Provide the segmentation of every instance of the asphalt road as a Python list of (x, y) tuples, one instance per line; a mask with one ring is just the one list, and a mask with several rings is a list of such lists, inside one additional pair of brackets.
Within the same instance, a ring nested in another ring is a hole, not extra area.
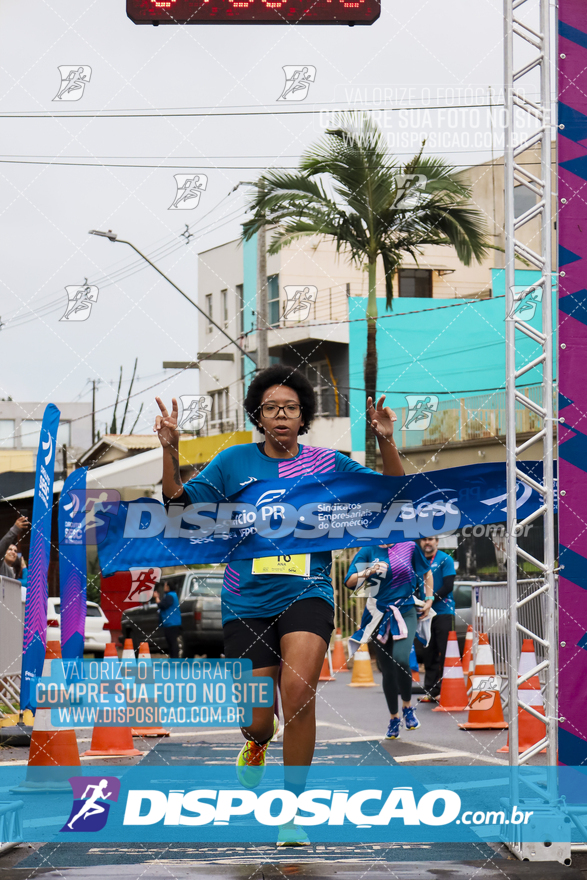
[[(286, 874), (314, 877), (332, 877), (335, 873), (346, 875), (340, 880), (378, 880), (380, 875), (405, 880), (432, 880), (471, 877), (481, 880), (558, 880), (558, 876), (576, 880), (581, 875), (566, 867), (548, 863), (536, 874), (535, 865), (520, 864), (501, 844), (409, 844), (395, 843), (339, 846), (318, 843), (306, 848), (279, 850), (271, 845), (185, 845), (154, 842), (148, 846), (141, 844), (26, 844), (0, 858), (0, 880), (28, 879), (41, 875), (59, 880), (89, 880), (103, 876), (105, 866), (115, 866), (116, 875), (127, 880), (158, 879), (197, 880), (202, 876), (234, 878), (282, 878)], [(317, 740), (316, 759), (318, 763), (434, 765), (507, 766), (507, 756), (496, 752), (507, 740), (507, 731), (462, 731), (457, 726), (467, 715), (433, 712), (433, 704), (421, 704), (417, 710), (422, 726), (412, 733), (403, 729), (398, 741), (384, 741), (388, 718), (379, 672), (375, 672), (375, 688), (349, 688), (350, 673), (338, 674), (335, 681), (319, 683), (317, 699)], [(80, 758), (83, 765), (102, 766), (166, 760), (232, 765), (242, 742), (239, 729), (219, 729), (171, 730), (170, 738), (134, 738), (135, 745), (145, 753), (139, 758)], [(0, 747), (0, 764), (27, 763), (27, 749)], [(279, 737), (269, 748), (268, 761), (281, 763), (281, 743)], [(80, 753), (90, 747), (91, 730), (77, 731)], [(543, 763), (542, 755), (532, 763)]]
[[(507, 730), (487, 730), (465, 731), (459, 729), (458, 724), (467, 718), (467, 712), (452, 713), (434, 712), (434, 704), (419, 704), (417, 711), (422, 726), (416, 731), (402, 730), (400, 740), (388, 741), (384, 739), (389, 717), (381, 685), (381, 674), (376, 670), (373, 675), (377, 686), (366, 688), (349, 688), (351, 673), (339, 673), (334, 682), (320, 682), (317, 695), (317, 741), (327, 744), (360, 742), (371, 743), (373, 748), (382, 748), (400, 764), (427, 764), (475, 766), (507, 765), (507, 755), (496, 753), (507, 742)], [(184, 730), (178, 727), (171, 730), (170, 740), (194, 744), (200, 742), (235, 743), (235, 755), (226, 753), (226, 762), (233, 762), (242, 741), (238, 728)], [(28, 752), (26, 748), (1, 747), (0, 763), (26, 762)], [(82, 757), (82, 762), (94, 765), (108, 765), (137, 763), (141, 758), (94, 758)], [(77, 739), (81, 753), (90, 748), (91, 730), (79, 730)], [(135, 746), (143, 751), (148, 751), (155, 747), (159, 739), (136, 737)], [(544, 764), (544, 756), (539, 755), (529, 763)], [(277, 757), (275, 746), (270, 746), (268, 758)]]

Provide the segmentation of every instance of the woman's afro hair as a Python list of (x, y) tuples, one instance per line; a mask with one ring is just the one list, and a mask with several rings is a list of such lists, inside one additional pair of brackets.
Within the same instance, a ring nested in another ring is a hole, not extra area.
[(316, 405), (314, 391), (311, 385), (304, 375), (294, 368), (283, 365), (273, 365), (258, 373), (250, 383), (244, 403), (245, 410), (250, 419), (256, 426), (260, 432), (265, 433), (259, 422), (260, 411), (263, 395), (267, 389), (275, 385), (283, 385), (295, 391), (299, 397), (304, 423), (298, 434), (306, 434), (315, 415)]

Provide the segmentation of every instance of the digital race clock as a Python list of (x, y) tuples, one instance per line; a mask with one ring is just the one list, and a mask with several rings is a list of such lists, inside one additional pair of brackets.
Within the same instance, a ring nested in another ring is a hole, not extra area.
[(368, 25), (376, 21), (380, 14), (380, 0), (127, 0), (127, 15), (136, 24), (261, 24), (327, 24)]

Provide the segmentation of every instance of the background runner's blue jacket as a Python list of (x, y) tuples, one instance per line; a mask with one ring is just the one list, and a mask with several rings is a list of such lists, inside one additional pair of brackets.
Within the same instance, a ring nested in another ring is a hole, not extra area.
[[(338, 471), (351, 471), (373, 474), (372, 470), (362, 466), (338, 451), (327, 449), (300, 445), (296, 458), (276, 459), (266, 456), (256, 443), (229, 447), (217, 455), (203, 471), (183, 486), (191, 503), (223, 501), (256, 480), (293, 479), (300, 476)], [(280, 614), (299, 598), (319, 597), (334, 605), (332, 584), (330, 578), (331, 552), (311, 553), (308, 578), (295, 575), (252, 574), (253, 560), (235, 560), (230, 562), (225, 571), (222, 594), (222, 613), (223, 623), (239, 618), (270, 617)], [(275, 547), (276, 557), (281, 552)]]
[(179, 600), (177, 594), (174, 590), (170, 590), (168, 593), (164, 593), (161, 597), (159, 605), (159, 611), (161, 623), (163, 627), (176, 626), (180, 626), (182, 622), (181, 617), (181, 612), (179, 606)]
[[(456, 572), (452, 557), (439, 549), (433, 558), (430, 559), (431, 569), (433, 576), (435, 598), (432, 607), (438, 614), (454, 615), (455, 611), (455, 604), (452, 586)], [(452, 578), (452, 582), (445, 579)]]

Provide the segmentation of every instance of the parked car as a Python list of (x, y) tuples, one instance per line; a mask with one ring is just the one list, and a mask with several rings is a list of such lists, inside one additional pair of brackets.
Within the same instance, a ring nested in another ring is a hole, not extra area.
[[(84, 644), (84, 652), (93, 653), (95, 657), (103, 657), (106, 644), (111, 641), (111, 634), (108, 628), (108, 619), (98, 604), (91, 602), (87, 602)], [(59, 598), (48, 598), (47, 618), (48, 634), (52, 640), (61, 641), (61, 618), (60, 613), (61, 603)]]
[(460, 651), (462, 656), (464, 648), (465, 639), (468, 626), (473, 624), (473, 587), (479, 582), (455, 579), (453, 594), (455, 601), (455, 627)]
[[(191, 657), (197, 654), (206, 654), (210, 657), (219, 657), (224, 651), (221, 611), (221, 592), (223, 577), (222, 572), (211, 570), (186, 571), (166, 576), (162, 575), (157, 591), (163, 594), (163, 586), (166, 582), (178, 595), (182, 621), (182, 634), (180, 638), (180, 656)], [(123, 612), (121, 626), (123, 639), (131, 638), (136, 652), (141, 642), (148, 641), (151, 651), (166, 653), (168, 649), (156, 602), (152, 601)]]

